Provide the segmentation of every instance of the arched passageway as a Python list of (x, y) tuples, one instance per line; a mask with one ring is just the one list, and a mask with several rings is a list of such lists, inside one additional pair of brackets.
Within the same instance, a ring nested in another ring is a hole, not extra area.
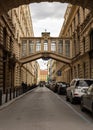
[(43, 2), (57, 2), (66, 3), (70, 3), (74, 5), (83, 6), (81, 7), (87, 8), (92, 10), (93, 8), (93, 0), (1, 0), (0, 3), (0, 12), (2, 13), (6, 12), (11, 9), (17, 7), (21, 5), (33, 3), (38, 2), (36, 3)]

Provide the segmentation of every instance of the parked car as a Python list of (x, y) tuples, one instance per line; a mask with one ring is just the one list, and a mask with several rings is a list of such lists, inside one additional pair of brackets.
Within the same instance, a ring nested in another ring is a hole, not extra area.
[(45, 81), (40, 81), (39, 84), (40, 87), (43, 87), (45, 85)]
[(58, 91), (57, 90), (58, 94), (64, 94), (65, 95), (66, 94), (66, 90), (68, 86), (68, 84), (64, 82), (61, 82), (60, 84), (59, 82)]
[(70, 103), (74, 103), (76, 101), (81, 101), (81, 99), (82, 95), (86, 92), (84, 91), (87, 90), (92, 83), (93, 85), (93, 79), (74, 79), (71, 81), (70, 88), (69, 86), (66, 90), (67, 92), (66, 96), (66, 100), (72, 102)]
[(53, 92), (57, 92), (58, 90), (59, 84), (62, 82), (56, 82), (55, 85), (55, 91)]
[(55, 85), (56, 83), (55, 82), (51, 82), (50, 85), (50, 87), (49, 88), (53, 91), (55, 92)]
[[(57, 93), (61, 94), (60, 90), (61, 91), (59, 88), (61, 88), (63, 85), (64, 89), (68, 86), (68, 84), (62, 81), (58, 81), (60, 82), (56, 82), (54, 88), (54, 92), (59, 92)], [(63, 91), (64, 91), (64, 90), (63, 89)]]
[(50, 85), (47, 81), (45, 85), (48, 89), (50, 86)]
[(92, 116), (93, 114), (93, 84), (87, 89), (89, 90), (85, 91), (85, 93), (81, 98), (81, 105), (80, 106), (82, 111), (84, 111), (86, 109), (92, 112)]

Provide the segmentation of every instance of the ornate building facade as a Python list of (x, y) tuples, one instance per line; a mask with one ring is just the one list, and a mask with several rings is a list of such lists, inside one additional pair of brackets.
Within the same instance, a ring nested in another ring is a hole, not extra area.
[(9, 86), (13, 87), (14, 83), (14, 70), (16, 62), (15, 54), (13, 52), (14, 35), (14, 27), (12, 23), (8, 14), (1, 16), (0, 19), (0, 89), (1, 89), (5, 92), (6, 87), (11, 87)]
[[(14, 51), (15, 54), (17, 59), (19, 60), (20, 59), (22, 55), (22, 50), (20, 49), (26, 49), (25, 46), (24, 47), (21, 43), (21, 37), (33, 37), (34, 35), (32, 22), (30, 10), (29, 5), (24, 5), (17, 8), (13, 8), (15, 9), (9, 11), (9, 15), (11, 18), (15, 28), (15, 36)], [(15, 86), (19, 86), (23, 80), (25, 82), (28, 84), (34, 84), (36, 80), (36, 62), (31, 62), (29, 63), (23, 65), (23, 66), (18, 63), (16, 63), (15, 72)]]
[(93, 78), (93, 45), (93, 12), (85, 8), (80, 7), (78, 6), (68, 5), (64, 18), (65, 18), (64, 23), (59, 36), (61, 36), (60, 37), (64, 35), (65, 36), (71, 36), (72, 38), (72, 57), (72, 63), (69, 65), (63, 65), (63, 70), (62, 68), (63, 74), (63, 78), (62, 80), (66, 82), (70, 82), (73, 78)]
[[(34, 62), (36, 61), (25, 64), (24, 65), (20, 64), (19, 60), (21, 57), (21, 37), (30, 37), (34, 36), (32, 22), (31, 17), (30, 10), (28, 5), (24, 5), (9, 11), (8, 13), (0, 17), (0, 88), (4, 90), (2, 91), (5, 92), (6, 88), (8, 88), (19, 87), (23, 81), (30, 85), (36, 83), (37, 74), (36, 65), (38, 63)], [(25, 48), (26, 47), (22, 48), (25, 49)]]

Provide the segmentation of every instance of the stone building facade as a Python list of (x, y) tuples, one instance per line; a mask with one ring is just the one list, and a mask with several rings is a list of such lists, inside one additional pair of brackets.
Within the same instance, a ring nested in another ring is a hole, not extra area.
[(63, 63), (60, 62), (53, 59), (49, 59), (48, 64), (48, 81), (61, 81), (62, 77), (62, 72), (61, 68)]
[(31, 17), (30, 10), (28, 5), (24, 5), (9, 11), (8, 13), (3, 15), (4, 16), (0, 16), (0, 89), (2, 89), (4, 93), (7, 87), (8, 88), (18, 87), (21, 85), (22, 81), (26, 82), (28, 84), (32, 84), (36, 82), (36, 76), (37, 70), (35, 69), (36, 67), (36, 61), (32, 62), (22, 65), (20, 64), (19, 60), (21, 57), (21, 45), (22, 47), (21, 41), (21, 37), (25, 37), (30, 36), (28, 37), (34, 36), (32, 22)]
[[(14, 51), (17, 59), (19, 60), (22, 56), (22, 48), (21, 37), (33, 37), (34, 35), (32, 22), (30, 10), (29, 5), (23, 5), (21, 6), (13, 9), (8, 12), (9, 16), (10, 16), (15, 28), (15, 36)], [(16, 63), (15, 72), (15, 86), (20, 86), (21, 82), (23, 81), (27, 83), (28, 84), (34, 84), (36, 80), (36, 74), (34, 74), (38, 71), (35, 70), (36, 62), (34, 62), (36, 61), (25, 64), (22, 66), (18, 63)], [(25, 47), (25, 45), (23, 49), (27, 49)]]
[(40, 70), (40, 76), (39, 74), (40, 78), (40, 79), (38, 80), (43, 81), (47, 82), (48, 71), (46, 70)]
[(12, 23), (8, 14), (4, 15), (3, 14), (0, 18), (0, 89), (1, 89), (5, 92), (6, 87), (11, 87), (9, 86), (13, 87), (14, 83), (14, 70), (16, 62), (16, 60), (15, 55), (13, 51), (14, 35), (14, 27)]
[(70, 82), (73, 78), (93, 78), (93, 45), (93, 12), (85, 8), (80, 7), (78, 6), (74, 6), (69, 4), (66, 11), (64, 18), (65, 18), (64, 23), (59, 36), (61, 36), (60, 37), (64, 35), (65, 36), (71, 36), (72, 38), (72, 53), (71, 57), (72, 59), (72, 63), (69, 65), (63, 65), (63, 70), (62, 68), (63, 74), (63, 78), (62, 80), (66, 82)]

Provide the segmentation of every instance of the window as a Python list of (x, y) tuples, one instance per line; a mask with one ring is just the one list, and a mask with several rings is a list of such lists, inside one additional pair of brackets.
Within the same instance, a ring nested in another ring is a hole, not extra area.
[(93, 29), (92, 32), (90, 34), (90, 50), (93, 50)]
[(78, 67), (74, 66), (74, 77), (77, 78), (77, 68)]
[(80, 50), (80, 37), (81, 36), (77, 35), (77, 54), (79, 54)]
[(61, 76), (62, 75), (62, 71), (60, 70), (57, 71), (57, 76)]
[(66, 56), (70, 57), (70, 40), (65, 40), (65, 44)]
[(22, 43), (22, 56), (26, 56), (26, 55), (27, 45), (26, 47), (27, 43), (27, 40), (23, 40)]
[(34, 53), (34, 42), (31, 40), (29, 40), (29, 51), (30, 55), (32, 53)]
[(72, 80), (70, 86), (74, 86), (76, 84), (76, 80)]
[(78, 64), (78, 77), (80, 77), (80, 64)]
[(77, 13), (78, 19), (78, 24), (80, 24), (80, 13), (79, 9)]
[(76, 84), (76, 86), (85, 87), (89, 87), (92, 83), (93, 85), (93, 80), (78, 80)]
[(85, 54), (85, 37), (83, 37), (83, 50)]
[(58, 53), (61, 54), (63, 53), (63, 41), (61, 39), (58, 44)]
[(56, 43), (57, 42), (53, 41), (51, 43), (51, 51), (56, 51)]
[(48, 51), (48, 41), (46, 39), (44, 42), (44, 51)]
[(40, 40), (37, 40), (36, 43), (36, 51), (41, 51), (41, 44)]
[(73, 48), (74, 54), (75, 57), (76, 55), (76, 43), (77, 45), (76, 40), (76, 35), (74, 34), (73, 38), (74, 44), (73, 42), (74, 46)]
[(91, 85), (88, 90), (88, 94), (89, 94), (93, 93), (93, 85)]
[(83, 18), (85, 21), (85, 8), (81, 8), (83, 9)]
[(73, 21), (74, 27), (74, 31), (76, 28), (76, 22), (75, 17)]
[(10, 35), (9, 47), (9, 50), (12, 51), (12, 39)]
[(6, 28), (3, 28), (3, 44), (6, 48), (6, 41), (7, 35)]

